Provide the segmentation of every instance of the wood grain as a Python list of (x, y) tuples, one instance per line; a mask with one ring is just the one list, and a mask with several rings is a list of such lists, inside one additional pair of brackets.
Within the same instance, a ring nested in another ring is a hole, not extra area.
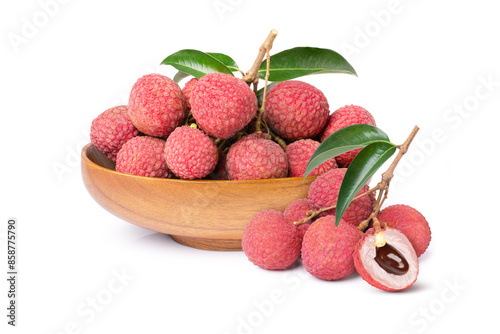
[(89, 143), (82, 149), (82, 177), (87, 190), (97, 203), (114, 215), (130, 223), (158, 232), (169, 234), (178, 242), (195, 248), (215, 250), (241, 250), (241, 237), (246, 224), (255, 214), (263, 210), (272, 209), (283, 211), (295, 199), (306, 198), (309, 186), (315, 177), (308, 177), (303, 184), (301, 178), (287, 178), (260, 180), (234, 181), (166, 179), (144, 177), (121, 173), (114, 170), (114, 163), (96, 149)]

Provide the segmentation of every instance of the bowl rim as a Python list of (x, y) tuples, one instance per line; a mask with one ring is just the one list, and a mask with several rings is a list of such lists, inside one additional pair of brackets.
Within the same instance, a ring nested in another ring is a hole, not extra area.
[(303, 184), (307, 180), (313, 180), (318, 176), (309, 176), (304, 179), (301, 177), (295, 177), (273, 178), (268, 179), (246, 180), (221, 180), (199, 179), (190, 180), (186, 179), (157, 178), (124, 173), (104, 167), (94, 162), (88, 157), (88, 153), (93, 144), (90, 142), (83, 147), (81, 153), (82, 161), (96, 169), (109, 173), (115, 174), (123, 177), (136, 178), (150, 181), (154, 180), (158, 182), (181, 183), (199, 184), (212, 183), (225, 184), (223, 183), (238, 184), (263, 184), (273, 182), (273, 183), (280, 182), (296, 182), (301, 179)]

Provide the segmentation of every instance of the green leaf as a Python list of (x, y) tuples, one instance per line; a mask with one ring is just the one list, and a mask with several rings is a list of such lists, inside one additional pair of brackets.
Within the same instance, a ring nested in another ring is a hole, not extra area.
[[(333, 50), (327, 49), (308, 47), (295, 47), (297, 48), (288, 49), (271, 56), (270, 65), (270, 72), (269, 81), (282, 81), (289, 80), (303, 76), (312, 74), (329, 73), (343, 73), (357, 75), (353, 67), (349, 64), (345, 58)], [(264, 78), (266, 74), (266, 59), (261, 64), (259, 71), (259, 77)]]
[(230, 56), (220, 53), (213, 53), (207, 52), (207, 54), (211, 56), (223, 64), (233, 72), (242, 72), (237, 64)]
[(173, 79), (173, 81), (177, 83), (177, 84), (185, 78), (189, 76), (189, 74), (188, 74), (180, 71), (176, 73)]
[(185, 50), (181, 50), (170, 55), (160, 63), (164, 65), (170, 65), (182, 72), (193, 76), (199, 78), (209, 73), (218, 72), (224, 73), (233, 75), (231, 71), (228, 67), (212, 56), (198, 50), (186, 49)]
[(345, 211), (351, 202), (368, 180), (396, 151), (396, 147), (394, 144), (386, 142), (376, 142), (367, 146), (358, 153), (349, 166), (343, 179), (338, 196), (336, 210), (336, 225), (338, 225)]
[(316, 150), (309, 161), (305, 172), (304, 179), (313, 170), (324, 162), (341, 154), (352, 150), (364, 147), (375, 142), (384, 142), (391, 143), (386, 133), (374, 126), (366, 124), (356, 124), (338, 130), (325, 139)]

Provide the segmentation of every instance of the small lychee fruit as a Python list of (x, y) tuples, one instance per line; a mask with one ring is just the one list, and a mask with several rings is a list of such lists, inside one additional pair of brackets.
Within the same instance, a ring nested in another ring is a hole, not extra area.
[[(311, 183), (308, 194), (308, 198), (319, 208), (324, 208), (332, 206), (336, 204), (341, 184), (347, 169), (345, 168), (335, 168), (319, 176)], [(372, 192), (371, 194), (364, 196), (353, 201), (350, 204), (342, 217), (345, 221), (354, 225), (357, 227), (360, 222), (368, 218), (372, 211), (375, 200), (375, 196)], [(364, 193), (369, 190), (368, 185), (364, 185), (356, 196)], [(335, 215), (335, 209), (326, 211), (326, 214)]]
[(288, 164), (285, 152), (278, 144), (270, 140), (262, 138), (257, 134), (244, 137), (230, 147), (227, 155), (226, 166), (227, 173), (230, 180), (241, 180), (262, 179), (286, 177), (288, 172)]
[(394, 205), (387, 207), (380, 212), (377, 218), (378, 218), (380, 222), (385, 222), (390, 227), (392, 227), (402, 232), (410, 240), (417, 255), (418, 258), (425, 252), (429, 245), (431, 240), (431, 231), (428, 223), (424, 216), (417, 210), (407, 205), (398, 204), (400, 205)]
[(92, 143), (96, 149), (107, 156), (111, 160), (116, 161), (116, 156), (118, 152), (125, 143), (132, 138), (138, 135), (139, 131), (132, 123), (128, 114), (128, 107), (123, 105), (111, 108), (110, 108), (103, 112), (96, 118), (92, 122), (90, 133), (90, 138)]
[(164, 157), (164, 151), (165, 141), (161, 139), (147, 136), (139, 136), (131, 139), (125, 143), (117, 155), (116, 166), (116, 171), (136, 175), (161, 178), (167, 178), (171, 176)]
[[(292, 223), (300, 221), (305, 218), (308, 217), (307, 212), (319, 209), (308, 199), (297, 199), (290, 204), (285, 210), (283, 214), (285, 218), (288, 222)], [(312, 222), (307, 222), (309, 223), (304, 223), (297, 226), (298, 231), (300, 240), (302, 242), (303, 237), (310, 226)]]
[(182, 126), (175, 129), (170, 135), (167, 140), (164, 148), (166, 161), (169, 168), (176, 176), (185, 179), (198, 179), (206, 176), (215, 169), (218, 161), (218, 150), (214, 142), (202, 131), (196, 128), (188, 126)]
[(361, 276), (366, 281), (373, 286), (382, 290), (389, 291), (397, 291), (407, 289), (416, 281), (419, 270), (418, 259), (415, 251), (407, 237), (401, 231), (388, 227), (377, 231), (372, 228), (367, 231), (356, 246), (353, 257), (356, 270)]
[[(322, 142), (335, 131), (348, 126), (356, 124), (367, 124), (375, 126), (376, 124), (372, 115), (365, 109), (359, 106), (353, 105), (347, 105), (340, 108), (333, 112), (329, 117), (328, 122), (321, 136), (321, 140)], [(342, 154), (336, 157), (337, 163), (340, 167), (348, 167), (354, 158), (362, 149), (356, 149)]]
[(302, 254), (302, 261), (305, 269), (315, 277), (325, 280), (337, 280), (346, 277), (355, 271), (353, 256), (354, 249), (360, 238), (360, 233), (357, 228), (341, 219), (339, 226), (335, 226), (335, 216), (325, 216), (315, 221), (308, 229), (304, 237), (301, 250)]
[(242, 247), (245, 254), (252, 263), (262, 268), (272, 270), (284, 269), (290, 266), (296, 261), (299, 256), (301, 246), (297, 232), (297, 228), (286, 220), (281, 212), (273, 210), (266, 210), (255, 215), (245, 227), (242, 238)]
[(198, 80), (192, 89), (190, 99), (191, 111), (198, 125), (208, 134), (214, 137), (224, 139), (228, 139), (244, 128), (253, 118), (256, 114), (257, 108), (257, 99), (255, 94), (245, 82), (231, 75), (222, 73), (209, 73)]
[(284, 81), (277, 84), (270, 89), (266, 98), (266, 109), (264, 115), (265, 122), (281, 137), (291, 140), (310, 138), (314, 137), (322, 132), (328, 121), (329, 107), (327, 100), (323, 93), (315, 87), (307, 83), (299, 81)]
[(186, 99), (180, 87), (172, 79), (160, 74), (149, 74), (139, 78), (132, 88), (129, 99), (129, 114), (133, 124), (142, 132), (151, 136), (165, 138), (179, 125), (187, 115), (187, 104)]
[(191, 108), (190, 99), (192, 90), (195, 84), (197, 83), (198, 79), (194, 78), (193, 78), (186, 82), (186, 83), (182, 89), (182, 91), (184, 94), (185, 95), (188, 108), (189, 109)]
[[(305, 172), (308, 163), (313, 154), (321, 143), (311, 139), (300, 139), (286, 146), (286, 153), (289, 164), (289, 177), (296, 177), (303, 176)], [(309, 175), (313, 176), (322, 174), (330, 169), (337, 168), (337, 164), (335, 158), (333, 158), (323, 163), (312, 171)]]

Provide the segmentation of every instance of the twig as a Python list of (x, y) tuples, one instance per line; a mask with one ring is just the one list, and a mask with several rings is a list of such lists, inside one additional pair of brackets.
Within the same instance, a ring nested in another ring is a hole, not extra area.
[(250, 84), (258, 82), (259, 79), (258, 72), (265, 55), (270, 52), (272, 48), (274, 40), (277, 35), (278, 31), (273, 28), (266, 39), (259, 49), (259, 52), (253, 65), (249, 71), (243, 76), (242, 80)]

